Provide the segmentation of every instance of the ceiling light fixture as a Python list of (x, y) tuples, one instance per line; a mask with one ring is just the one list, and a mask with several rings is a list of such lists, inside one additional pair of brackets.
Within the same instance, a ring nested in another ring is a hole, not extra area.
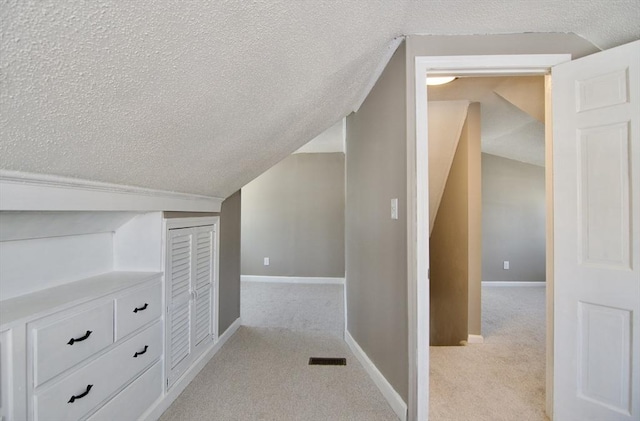
[(443, 77), (427, 77), (426, 80), (426, 86), (442, 85), (450, 82), (456, 79), (456, 77), (454, 76), (447, 76)]

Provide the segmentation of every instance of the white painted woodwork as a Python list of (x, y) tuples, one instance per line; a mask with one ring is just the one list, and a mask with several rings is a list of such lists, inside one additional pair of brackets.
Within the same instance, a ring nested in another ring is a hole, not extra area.
[(162, 249), (163, 237), (163, 212), (149, 212), (137, 215), (117, 229), (113, 236), (113, 269), (119, 271), (149, 271), (158, 272), (164, 270)]
[(162, 311), (162, 291), (160, 282), (157, 282), (141, 289), (137, 289), (115, 299), (115, 318), (116, 322), (115, 331), (115, 336), (116, 340), (120, 340), (143, 326), (156, 319), (160, 318)]
[(76, 308), (80, 305), (101, 297), (107, 296), (147, 282), (159, 277), (162, 273), (148, 272), (111, 272), (44, 290), (7, 300), (0, 301), (0, 330), (23, 324), (27, 321), (42, 317), (59, 311)]
[(64, 317), (60, 319), (50, 318), (27, 325), (33, 337), (35, 355), (34, 362), (34, 384), (38, 386), (65, 370), (77, 364), (113, 343), (114, 339), (113, 321), (114, 317), (112, 301), (105, 303), (69, 317)]
[(113, 270), (113, 249), (112, 232), (77, 235), (0, 242), (0, 300), (5, 300), (19, 296), (54, 287), (68, 282), (86, 278), (108, 272)]
[(31, 211), (1, 211), (0, 216), (0, 241), (10, 241), (30, 239), (112, 232), (116, 231), (124, 224), (136, 216), (135, 212), (103, 212), (99, 211), (85, 212)]
[(165, 285), (167, 305), (166, 350), (166, 365), (167, 387), (171, 387), (193, 364), (196, 359), (216, 340), (217, 310), (217, 289), (218, 217), (211, 218), (191, 218), (167, 220), (167, 229)]
[(162, 361), (156, 363), (131, 384), (90, 417), (89, 416), (88, 421), (136, 420), (158, 399), (162, 392)]
[[(147, 367), (162, 355), (162, 325), (158, 322), (144, 331), (121, 344), (60, 381), (36, 393), (34, 399), (34, 421), (41, 421), (49, 420), (54, 421), (79, 419), (92, 411), (103, 401), (113, 395)], [(86, 391), (90, 384), (91, 388), (87, 395), (73, 402), (69, 402), (70, 398)], [(148, 347), (145, 353), (134, 358), (136, 353), (141, 351)]]
[(640, 177), (640, 40), (632, 43), (553, 67), (554, 158), (555, 324), (555, 350), (554, 419), (558, 421), (575, 420), (640, 420), (640, 252)]
[(12, 387), (11, 380), (13, 376), (12, 370), (12, 366), (10, 362), (10, 350), (11, 346), (10, 341), (11, 331), (7, 330), (8, 331), (0, 331), (0, 419), (1, 421), (12, 418), (10, 400), (10, 391)]
[(466, 119), (470, 101), (432, 101), (428, 102), (429, 170), (429, 233), (431, 234), (455, 154)]
[(138, 212), (157, 211), (219, 212), (223, 198), (158, 190), (51, 175), (28, 173), (16, 171), (0, 170), (0, 210), (17, 211), (134, 211)]

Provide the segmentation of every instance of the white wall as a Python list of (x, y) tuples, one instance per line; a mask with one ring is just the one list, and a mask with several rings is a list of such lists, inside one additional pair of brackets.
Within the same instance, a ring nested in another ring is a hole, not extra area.
[(91, 234), (8, 241), (0, 242), (0, 299), (4, 300), (39, 290), (63, 284), (110, 271), (113, 266), (113, 236), (112, 232)]

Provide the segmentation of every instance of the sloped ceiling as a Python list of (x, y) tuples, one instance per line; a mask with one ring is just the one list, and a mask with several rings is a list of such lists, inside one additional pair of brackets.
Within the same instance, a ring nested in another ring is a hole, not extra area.
[(460, 34), (544, 32), (574, 32), (599, 47), (608, 48), (639, 38), (640, 3), (636, 0), (516, 0), (512, 1), (482, 0), (366, 0), (338, 2), (275, 0), (235, 1), (131, 1), (99, 0), (83, 2), (7, 0), (0, 5), (1, 48), (0, 63), (0, 169), (60, 175), (150, 188), (225, 197), (341, 119), (357, 106), (394, 37), (409, 33)]
[[(545, 139), (543, 122), (537, 119), (544, 116), (544, 78), (540, 76), (526, 76), (524, 77), (476, 77), (460, 78), (448, 84), (439, 86), (430, 86), (428, 90), (429, 101), (442, 101), (465, 100), (481, 103), (481, 143), (483, 152), (543, 167), (545, 160), (544, 145)], [(522, 108), (508, 101), (503, 97), (514, 98), (520, 100), (519, 96), (526, 96), (529, 102)]]

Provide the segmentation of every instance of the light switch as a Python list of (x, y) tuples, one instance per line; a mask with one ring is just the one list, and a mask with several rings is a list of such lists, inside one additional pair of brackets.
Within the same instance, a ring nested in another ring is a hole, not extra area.
[(398, 218), (398, 200), (397, 198), (393, 198), (392, 200), (391, 198), (391, 219), (397, 220)]
[(264, 266), (268, 266), (270, 265), (270, 261), (269, 257), (264, 257)]
[(503, 269), (505, 270), (509, 270), (510, 266), (509, 261), (504, 261), (503, 264)]

